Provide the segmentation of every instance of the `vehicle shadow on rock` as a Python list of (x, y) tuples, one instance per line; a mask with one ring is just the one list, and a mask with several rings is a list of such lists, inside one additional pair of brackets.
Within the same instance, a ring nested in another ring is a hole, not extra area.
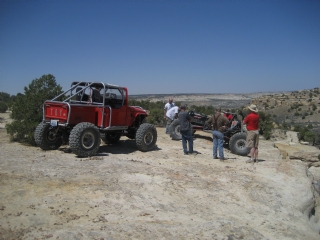
[(193, 139), (202, 139), (207, 140), (212, 142), (213, 140), (213, 138), (209, 136), (206, 136), (198, 134), (194, 134), (193, 137)]
[[(70, 147), (68, 146), (63, 146), (65, 147), (60, 147), (58, 150), (62, 152), (67, 153), (73, 154), (73, 153)], [(100, 152), (97, 152), (95, 155), (91, 156), (90, 155), (89, 158), (92, 157), (91, 158), (96, 156), (97, 157), (109, 156), (109, 154), (104, 152), (104, 151)], [(82, 157), (76, 156), (76, 158), (88, 158), (88, 157)], [(92, 159), (90, 160), (94, 160), (96, 159)], [(98, 160), (100, 160), (99, 158)]]
[[(139, 151), (136, 147), (136, 143), (135, 140), (133, 140), (127, 139), (129, 140), (121, 140), (118, 142), (114, 144), (110, 144), (100, 145), (100, 146), (97, 152), (94, 156), (109, 156), (109, 154), (128, 154), (133, 153)], [(67, 153), (73, 154), (71, 148), (67, 145), (61, 146), (58, 150), (62, 152)], [(152, 151), (156, 151), (163, 150), (160, 148), (156, 145)], [(88, 158), (86, 157), (77, 157), (80, 158)]]
[[(97, 153), (99, 154), (103, 153), (118, 154), (128, 154), (136, 152), (141, 152), (137, 149), (136, 145), (136, 141), (134, 140), (128, 139), (126, 140), (121, 140), (118, 142), (114, 144), (109, 144), (101, 145)], [(162, 150), (156, 146), (155, 146), (153, 150), (147, 151), (149, 152)]]

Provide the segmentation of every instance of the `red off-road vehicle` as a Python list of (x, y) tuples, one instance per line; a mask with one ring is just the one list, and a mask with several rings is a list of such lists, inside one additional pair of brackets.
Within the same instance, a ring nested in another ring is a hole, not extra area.
[[(52, 150), (57, 149), (64, 143), (68, 143), (72, 152), (81, 157), (85, 157), (95, 155), (99, 148), (102, 138), (105, 143), (110, 144), (118, 142), (121, 136), (126, 136), (131, 139), (135, 139), (136, 143), (137, 149), (141, 151), (150, 151), (155, 147), (157, 139), (157, 132), (155, 126), (144, 122), (148, 114), (144, 109), (138, 106), (128, 106), (128, 92), (127, 88), (100, 82), (73, 82), (70, 89), (51, 100), (43, 102), (43, 120), (37, 127), (35, 131), (35, 140), (38, 146), (44, 150)], [(61, 98), (65, 100), (57, 101)]]

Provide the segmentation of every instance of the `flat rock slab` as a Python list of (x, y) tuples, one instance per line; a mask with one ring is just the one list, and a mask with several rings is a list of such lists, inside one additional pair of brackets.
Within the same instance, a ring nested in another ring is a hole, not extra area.
[[(183, 155), (181, 141), (172, 141), (163, 128), (157, 128), (158, 134), (157, 148), (150, 152), (141, 152), (136, 150), (134, 141), (123, 137), (117, 145), (101, 145), (97, 155), (89, 158), (79, 158), (69, 151), (68, 146), (62, 146), (59, 150), (47, 151), (10, 142), (5, 130), (0, 128), (0, 239), (280, 239), (319, 239), (319, 219), (318, 210), (314, 208), (315, 199), (314, 190), (307, 172), (307, 164), (301, 161), (290, 161), (283, 159), (280, 152), (271, 141), (260, 140), (259, 164), (246, 164), (247, 157), (234, 155), (225, 148), (225, 155), (229, 160), (221, 162), (212, 158), (212, 139), (210, 133), (196, 132), (194, 145), (197, 155)], [(314, 175), (318, 174), (320, 168), (313, 168)]]

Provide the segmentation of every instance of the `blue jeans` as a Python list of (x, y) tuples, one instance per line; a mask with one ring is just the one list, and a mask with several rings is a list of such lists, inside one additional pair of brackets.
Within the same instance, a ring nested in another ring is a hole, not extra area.
[(224, 138), (224, 134), (219, 131), (215, 130), (212, 132), (213, 136), (213, 157), (217, 157), (217, 150), (219, 150), (219, 158), (224, 158), (224, 152), (223, 148)]
[(170, 133), (169, 132), (169, 128), (170, 124), (174, 121), (173, 120), (167, 117), (166, 118), (166, 134)]
[[(193, 153), (193, 140), (192, 131), (190, 130), (186, 131), (180, 131), (182, 138), (182, 144), (184, 153)], [(187, 141), (188, 143), (189, 150), (188, 152), (187, 145)]]

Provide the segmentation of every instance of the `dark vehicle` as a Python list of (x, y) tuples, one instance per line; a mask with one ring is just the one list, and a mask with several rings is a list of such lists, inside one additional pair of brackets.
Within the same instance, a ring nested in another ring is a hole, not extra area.
[[(72, 152), (81, 157), (85, 157), (95, 155), (99, 148), (102, 138), (105, 143), (112, 144), (118, 142), (121, 136), (126, 136), (131, 139), (135, 139), (137, 149), (141, 151), (150, 151), (155, 147), (157, 139), (157, 132), (155, 126), (144, 122), (148, 115), (145, 109), (138, 106), (128, 106), (128, 92), (127, 88), (100, 82), (73, 82), (70, 89), (51, 100), (45, 101), (43, 105), (43, 120), (37, 127), (35, 131), (35, 140), (38, 146), (44, 150), (52, 150), (57, 149), (61, 146), (63, 142), (68, 143)], [(61, 97), (65, 100), (58, 101)]]
[[(230, 127), (225, 130), (224, 135), (224, 144), (228, 146), (231, 152), (235, 154), (245, 156), (248, 154), (248, 150), (246, 146), (246, 133), (243, 129), (241, 121), (238, 119), (237, 114), (229, 113), (232, 114), (232, 118), (230, 121)], [(209, 118), (208, 116), (196, 113), (192, 111), (188, 112), (192, 119), (191, 124), (192, 124), (194, 132), (199, 130), (212, 133), (212, 126), (206, 126), (205, 123)], [(180, 127), (180, 122), (176, 119), (170, 124), (169, 129), (170, 135), (173, 140), (181, 140)]]

